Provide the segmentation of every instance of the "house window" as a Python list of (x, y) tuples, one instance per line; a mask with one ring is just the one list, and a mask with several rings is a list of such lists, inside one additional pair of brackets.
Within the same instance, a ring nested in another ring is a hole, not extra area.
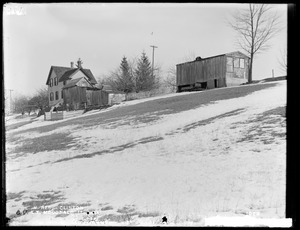
[(240, 68), (244, 68), (244, 59), (240, 59)]
[(240, 59), (238, 58), (234, 58), (234, 68), (239, 68), (240, 67), (239, 62)]
[(59, 94), (57, 90), (55, 93), (55, 100), (58, 100), (59, 98)]
[(231, 57), (227, 57), (227, 72), (233, 72), (233, 58)]
[(63, 91), (61, 91), (61, 98), (63, 98)]
[(53, 101), (54, 99), (54, 95), (52, 91), (50, 94), (50, 101)]
[(50, 82), (50, 87), (54, 86), (53, 85), (53, 79), (51, 77)]
[(56, 76), (54, 79), (54, 84), (55, 86), (58, 85), (58, 78)]

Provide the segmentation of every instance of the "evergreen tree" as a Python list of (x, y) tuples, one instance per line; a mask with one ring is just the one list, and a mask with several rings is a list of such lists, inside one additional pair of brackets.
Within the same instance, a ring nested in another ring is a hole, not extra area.
[(118, 90), (127, 93), (132, 92), (134, 88), (134, 84), (133, 77), (130, 70), (130, 66), (129, 65), (126, 57), (124, 56), (122, 59), (119, 69), (118, 73), (116, 74), (116, 78), (115, 83)]
[(152, 74), (151, 64), (148, 58), (145, 53), (146, 52), (143, 52), (141, 57), (138, 61), (137, 66), (135, 70), (136, 82), (136, 92), (143, 91), (148, 91), (154, 88), (155, 86), (155, 75)]

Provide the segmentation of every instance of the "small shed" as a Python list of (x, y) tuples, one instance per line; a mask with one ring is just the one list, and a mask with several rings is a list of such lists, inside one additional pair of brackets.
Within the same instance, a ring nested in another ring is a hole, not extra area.
[(241, 52), (237, 51), (237, 52), (228, 53), (206, 58), (197, 57), (194, 61), (182, 63), (176, 65), (176, 78), (177, 92), (188, 90), (201, 89), (208, 89), (224, 87), (229, 86), (239, 85), (248, 82), (248, 72), (249, 68), (248, 66), (250, 58)]
[(108, 100), (109, 105), (117, 104), (121, 103), (121, 102), (126, 100), (126, 93), (125, 93), (121, 91), (113, 90), (111, 86), (109, 85), (105, 85), (105, 84), (100, 87), (103, 91), (107, 92), (109, 96)]

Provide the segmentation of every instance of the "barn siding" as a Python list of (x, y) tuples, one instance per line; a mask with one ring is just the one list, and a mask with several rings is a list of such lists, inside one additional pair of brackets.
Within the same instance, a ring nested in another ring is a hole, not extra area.
[(108, 93), (104, 91), (100, 90), (88, 90), (87, 92), (90, 96), (90, 104), (87, 105), (107, 105), (108, 103)]
[(219, 79), (218, 80), (218, 86), (219, 88), (228, 86), (226, 84), (226, 78), (221, 78)]
[(73, 88), (68, 88), (63, 90), (64, 98), (64, 103), (66, 104), (79, 103), (83, 103), (87, 102), (86, 93), (86, 88), (78, 87), (71, 87)]
[(195, 82), (195, 73), (196, 69), (194, 64), (193, 66), (193, 63), (186, 63), (186, 65), (177, 65), (176, 77), (177, 79), (177, 85), (187, 85), (194, 84)]
[[(190, 85), (194, 84), (197, 82), (207, 82), (213, 79), (218, 79), (225, 78), (225, 56), (220, 56), (218, 57), (206, 59), (199, 61), (195, 61), (181, 64), (177, 65), (177, 76), (176, 74), (177, 82), (177, 86)], [(211, 82), (210, 85), (212, 84)]]
[(95, 106), (108, 105), (108, 94), (106, 91), (100, 90), (90, 90), (86, 88), (80, 87), (74, 87), (70, 88), (64, 89), (64, 103), (69, 105), (75, 109), (79, 109), (79, 106), (83, 104), (84, 102), (88, 106)]
[(214, 81), (215, 80), (211, 79), (207, 81), (207, 89), (211, 89), (215, 88), (214, 85)]
[[(176, 76), (177, 82), (177, 86), (193, 85), (197, 83), (207, 82), (207, 88), (214, 88), (215, 84), (214, 79), (217, 79), (217, 87), (223, 87), (235, 85), (239, 85), (248, 81), (248, 72), (249, 58), (243, 54), (239, 52), (234, 52), (227, 54), (205, 59), (199, 61), (195, 61), (179, 64), (177, 66), (177, 71)], [(227, 68), (227, 57), (239, 58), (243, 58), (245, 60), (245, 64), (244, 68), (233, 67), (233, 71), (228, 73)]]

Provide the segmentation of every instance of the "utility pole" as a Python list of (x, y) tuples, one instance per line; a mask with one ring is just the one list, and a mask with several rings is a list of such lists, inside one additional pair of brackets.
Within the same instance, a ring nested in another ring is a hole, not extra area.
[(151, 46), (149, 46), (153, 48), (152, 57), (152, 76), (154, 76), (154, 49), (159, 47), (153, 45)]

